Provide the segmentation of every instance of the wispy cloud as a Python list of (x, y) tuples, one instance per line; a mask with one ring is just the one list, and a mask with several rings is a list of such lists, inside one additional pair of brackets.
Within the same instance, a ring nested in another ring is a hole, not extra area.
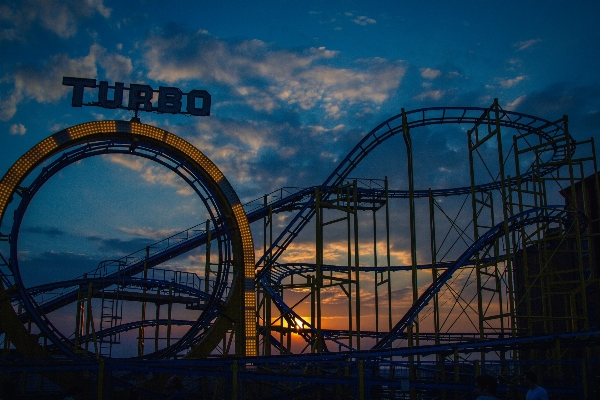
[(505, 66), (506, 70), (510, 71), (514, 71), (517, 68), (522, 66), (522, 60), (514, 58), (512, 59), (510, 59), (505, 62)]
[(97, 46), (98, 49), (96, 55), (99, 64), (104, 70), (104, 76), (112, 83), (116, 81), (127, 81), (133, 71), (133, 67), (131, 59), (120, 54), (114, 53), (110, 53), (101, 47)]
[[(318, 125), (303, 124), (293, 113), (283, 113), (283, 118), (263, 118), (257, 117), (244, 120), (236, 118), (221, 118), (215, 115), (210, 118), (198, 119), (195, 123), (193, 133), (187, 132), (186, 139), (210, 158), (228, 178), (234, 187), (243, 189), (238, 194), (244, 198), (246, 194), (252, 197), (247, 200), (253, 200), (258, 192), (268, 192), (284, 186), (306, 186), (314, 184), (325, 177), (349, 148), (348, 141), (354, 141), (345, 124), (337, 123), (334, 127), (325, 125), (328, 120), (322, 119)], [(330, 157), (321, 157), (322, 154), (330, 154)]]
[(148, 68), (148, 78), (171, 83), (196, 81), (227, 86), (244, 103), (257, 111), (271, 112), (282, 107), (297, 107), (302, 110), (322, 109), (329, 117), (338, 118), (343, 115), (345, 106), (356, 104), (380, 104), (393, 95), (400, 84), (407, 68), (403, 61), (389, 61), (378, 58), (359, 61), (357, 68), (339, 68), (328, 65), (339, 53), (322, 47), (294, 51), (278, 49), (259, 40), (226, 41), (199, 32), (174, 31), (150, 36), (146, 42), (145, 62)]
[[(533, 115), (552, 116), (569, 115), (569, 121), (572, 126), (579, 126), (579, 132), (576, 130), (571, 131), (581, 134), (590, 131), (596, 132), (598, 124), (598, 115), (594, 113), (600, 108), (600, 85), (571, 86), (566, 84), (551, 84), (539, 91), (529, 93), (519, 104), (519, 111), (528, 113)], [(585, 133), (582, 138), (588, 139)]]
[(164, 239), (171, 236), (180, 231), (177, 229), (156, 229), (148, 227), (142, 228), (136, 228), (120, 227), (119, 230), (133, 236), (147, 238), (154, 240), (159, 240)]
[(499, 84), (503, 87), (506, 88), (510, 88), (516, 85), (527, 78), (527, 76), (521, 75), (511, 79), (498, 79)]
[(520, 96), (513, 101), (506, 104), (504, 108), (508, 110), (516, 110), (519, 105), (520, 104), (521, 104), (526, 97), (527, 96), (524, 95)]
[(358, 25), (365, 26), (371, 24), (376, 24), (376, 20), (372, 18), (365, 16), (359, 16), (351, 20)]
[(0, 119), (6, 121), (13, 117), (17, 110), (17, 105), (26, 99), (33, 99), (41, 103), (55, 102), (65, 95), (68, 91), (67, 87), (62, 85), (62, 76), (67, 75), (93, 77), (97, 75), (97, 71), (95, 63), (95, 54), (91, 51), (89, 55), (79, 58), (71, 59), (67, 55), (61, 54), (54, 56), (44, 66), (31, 66), (21, 67), (17, 69), (11, 78), (13, 85), (13, 90), (8, 96), (0, 101)]
[(129, 240), (123, 240), (114, 238), (108, 239), (98, 236), (88, 236), (86, 239), (91, 242), (97, 243), (99, 246), (99, 250), (105, 252), (123, 254), (127, 254), (141, 249), (154, 243), (154, 240), (147, 238), (137, 238)]
[(250, 184), (259, 182), (261, 178), (257, 172), (255, 165), (260, 156), (259, 152), (268, 152), (272, 149), (271, 155), (278, 148), (284, 149), (285, 145), (280, 143), (277, 133), (279, 129), (276, 124), (268, 124), (263, 121), (248, 121), (226, 120), (211, 117), (211, 119), (198, 120), (195, 126), (197, 132), (195, 136), (187, 139), (194, 145), (208, 156), (232, 182)]
[(515, 47), (517, 47), (517, 51), (521, 51), (526, 49), (541, 41), (541, 39), (529, 39), (531, 40), (521, 41), (518, 42), (512, 45)]
[(10, 134), (15, 135), (23, 135), (25, 134), (27, 130), (23, 124), (14, 124), (10, 126)]
[(176, 188), (176, 193), (187, 196), (192, 195), (194, 192), (181, 178), (171, 171), (166, 171), (162, 168), (158, 166), (148, 166), (142, 171), (141, 177), (147, 182), (154, 184)]
[(128, 76), (132, 70), (131, 60), (117, 54), (109, 53), (101, 46), (95, 44), (90, 47), (88, 55), (77, 58), (71, 58), (64, 54), (57, 54), (41, 65), (27, 65), (18, 67), (8, 79), (12, 84), (13, 88), (10, 94), (0, 101), (0, 120), (8, 120), (14, 116), (20, 103), (27, 100), (34, 100), (40, 103), (52, 103), (56, 102), (69, 93), (72, 88), (62, 85), (62, 76), (74, 76), (91, 78), (98, 77), (98, 64), (105, 69), (105, 75), (111, 80), (121, 79)]
[(26, 258), (22, 259), (21, 266), (22, 270), (35, 271), (35, 273), (26, 274), (25, 279), (27, 286), (32, 286), (52, 282), (71, 279), (96, 268), (98, 264), (98, 260), (83, 254), (77, 254), (70, 252), (60, 252), (48, 251), (40, 254), (31, 254)]
[(440, 76), (441, 72), (440, 70), (428, 68), (421, 68), (420, 70), (422, 78), (430, 79), (432, 80)]
[[(282, 256), (281, 262), (287, 262), (291, 263), (298, 262), (315, 263), (315, 244), (311, 242), (293, 242)], [(329, 241), (325, 243), (323, 251), (323, 259), (325, 264), (341, 265), (345, 265), (347, 261), (348, 242), (344, 240), (338, 240), (336, 241)], [(396, 249), (393, 245), (390, 249), (390, 257), (392, 265), (410, 265), (411, 261), (410, 250)], [(361, 265), (373, 265), (373, 243), (359, 243), (359, 253), (361, 257)], [(377, 244), (377, 250), (378, 254), (385, 254), (386, 246), (386, 241), (379, 241)]]
[(66, 232), (57, 228), (53, 227), (31, 226), (23, 229), (24, 232), (27, 232), (36, 234), (40, 234), (52, 237), (61, 236), (66, 235)]
[(157, 35), (151, 35), (146, 42), (146, 50), (144, 57), (149, 69), (148, 76), (152, 79), (172, 83), (190, 80), (202, 80), (206, 82), (220, 83), (238, 87), (248, 77), (271, 77), (275, 80), (280, 79), (283, 70), (294, 71), (311, 65), (314, 61), (333, 57), (337, 53), (323, 48), (318, 49), (313, 48), (298, 52), (274, 49), (266, 43), (259, 40), (249, 40), (232, 42), (218, 39), (204, 32), (172, 31), (168, 29)]
[(419, 94), (419, 95), (415, 96), (415, 99), (420, 101), (427, 100), (439, 101), (444, 95), (444, 91), (440, 90), (430, 90)]
[(113, 154), (108, 156), (109, 160), (114, 163), (121, 165), (129, 169), (137, 171), (141, 171), (146, 163), (145, 161), (138, 157), (134, 157), (118, 154)]
[(160, 166), (138, 157), (119, 155), (111, 155), (106, 157), (110, 162), (115, 163), (129, 169), (140, 172), (140, 177), (145, 181), (151, 184), (165, 186), (175, 188), (177, 193), (181, 195), (187, 196), (194, 193), (193, 189), (186, 184), (177, 174)]
[(13, 28), (3, 30), (0, 37), (6, 39), (19, 38), (25, 30), (29, 28), (32, 24), (38, 24), (62, 38), (68, 38), (74, 36), (77, 32), (79, 25), (95, 14), (99, 14), (105, 18), (109, 17), (112, 10), (104, 6), (103, 0), (89, 0), (85, 1), (73, 0), (48, 0), (42, 1), (26, 0), (6, 3), (0, 6), (0, 20), (13, 25)]

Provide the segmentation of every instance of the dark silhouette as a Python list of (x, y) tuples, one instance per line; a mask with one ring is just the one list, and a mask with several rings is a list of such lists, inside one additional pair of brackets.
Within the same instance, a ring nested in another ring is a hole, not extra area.
[(181, 379), (179, 376), (173, 375), (167, 382), (165, 386), (167, 390), (171, 395), (167, 398), (170, 400), (186, 400), (185, 396), (183, 392), (183, 384)]
[(478, 397), (477, 396), (477, 400), (498, 400), (495, 396), (497, 385), (496, 379), (489, 375), (480, 375), (475, 378), (475, 393)]
[(518, 387), (514, 384), (509, 384), (507, 387), (507, 395), (506, 399), (509, 400), (517, 400), (521, 398), (519, 394), (519, 392)]
[(536, 374), (532, 371), (527, 371), (524, 375), (526, 385), (529, 389), (526, 395), (526, 400), (548, 400), (548, 394), (545, 389), (538, 385), (538, 379)]
[(6, 379), (3, 384), (2, 387), (2, 399), (7, 400), (11, 400), (16, 398), (17, 385), (14, 380), (10, 379)]

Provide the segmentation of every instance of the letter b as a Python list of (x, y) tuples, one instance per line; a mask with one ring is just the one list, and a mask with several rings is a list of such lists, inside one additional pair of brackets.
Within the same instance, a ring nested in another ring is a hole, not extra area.
[(181, 98), (182, 100), (182, 93), (180, 89), (172, 87), (165, 87), (159, 86), (158, 111), (162, 113), (171, 113), (176, 114), (180, 112), (182, 105)]

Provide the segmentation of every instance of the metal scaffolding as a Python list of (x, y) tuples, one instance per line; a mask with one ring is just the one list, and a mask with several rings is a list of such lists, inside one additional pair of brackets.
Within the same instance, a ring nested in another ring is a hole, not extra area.
[[(567, 116), (555, 121), (503, 110), (496, 100), (489, 108), (443, 107), (404, 111), (382, 123), (365, 136), (322, 184), (308, 188), (282, 188), (243, 206), (253, 230), (240, 233), (245, 238), (262, 238), (262, 254), (257, 254), (253, 280), (249, 255), (244, 256), (243, 280), (232, 267), (240, 254), (226, 238), (225, 218), (214, 218), (120, 260), (101, 262), (98, 269), (74, 280), (25, 289), (18, 275), (16, 254), (1, 258), (3, 309), (2, 333), (3, 357), (0, 369), (8, 371), (7, 362), (27, 363), (15, 353), (19, 352), (47, 358), (58, 353), (83, 364), (98, 387), (98, 398), (107, 397), (107, 378), (112, 390), (129, 390), (134, 381), (149, 397), (158, 390), (135, 373), (122, 380), (120, 368), (141, 372), (141, 363), (111, 364), (119, 345), (135, 335), (136, 358), (166, 362), (151, 366), (158, 376), (175, 373), (185, 375), (188, 391), (232, 398), (332, 396), (339, 398), (463, 398), (474, 375), (485, 372), (498, 377), (503, 391), (528, 369), (543, 372), (556, 396), (590, 396), (598, 390), (590, 372), (597, 364), (600, 321), (599, 257), (600, 245), (600, 187), (593, 139), (576, 142), (569, 133)], [(423, 187), (418, 162), (417, 131), (438, 126), (460, 126), (469, 173), (461, 187)], [(118, 142), (73, 150), (39, 175), (31, 186), (14, 190), (26, 203), (52, 174), (77, 159), (130, 147), (130, 143)], [(382, 144), (397, 143), (397, 163), (380, 177), (356, 178), (350, 175)], [(204, 269), (199, 274), (159, 268), (166, 261), (193, 248), (203, 254)], [(47, 317), (50, 312), (74, 305), (73, 337), (60, 332)], [(38, 375), (39, 388), (51, 381), (52, 364), (43, 364)], [(140, 146), (135, 155), (155, 157), (161, 149)], [(174, 309), (190, 311), (198, 320), (173, 318)], [(183, 163), (171, 167), (193, 185)], [(207, 195), (208, 206), (221, 200), (200, 184)], [(300, 247), (313, 249), (300, 257), (288, 255)], [(188, 361), (199, 369), (194, 373), (181, 370)], [(275, 223), (283, 213), (289, 217), (285, 227)], [(60, 289), (62, 294), (51, 299), (43, 294)], [(577, 388), (570, 379), (576, 376), (585, 384)], [(262, 357), (244, 359), (250, 350)], [(54, 369), (68, 368), (57, 362)], [(208, 357), (216, 360), (192, 361)]]

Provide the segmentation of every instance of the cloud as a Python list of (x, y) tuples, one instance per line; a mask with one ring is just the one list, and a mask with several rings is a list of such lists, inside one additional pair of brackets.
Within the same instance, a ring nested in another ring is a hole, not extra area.
[(0, 101), (0, 120), (6, 121), (13, 117), (17, 110), (17, 106), (23, 101), (34, 100), (40, 103), (55, 103), (70, 92), (72, 88), (62, 85), (62, 76), (73, 76), (93, 78), (98, 76), (97, 61), (106, 69), (106, 76), (112, 79), (121, 79), (129, 75), (132, 69), (131, 62), (123, 57), (115, 54), (107, 54), (106, 50), (98, 45), (94, 44), (90, 48), (89, 54), (79, 58), (70, 58), (64, 54), (58, 54), (51, 57), (44, 65), (29, 65), (17, 67), (9, 79), (13, 85), (13, 90), (6, 98)]
[(350, 105), (380, 104), (393, 95), (400, 84), (406, 70), (405, 62), (379, 59), (359, 60), (356, 68), (337, 68), (328, 64), (339, 54), (323, 47), (294, 50), (281, 50), (259, 40), (225, 41), (200, 32), (191, 33), (171, 27), (158, 35), (151, 35), (146, 42), (144, 58), (150, 79), (171, 83), (194, 82), (222, 85), (228, 88), (238, 101), (251, 107), (256, 111), (272, 112), (283, 107), (291, 107), (303, 111), (319, 108), (332, 118), (338, 118), (344, 114), (344, 109)]
[(48, 130), (51, 132), (57, 132), (66, 128), (69, 127), (69, 124), (65, 122), (60, 122), (62, 123), (53, 123), (53, 124), (49, 126)]
[(148, 238), (137, 238), (129, 240), (113, 239), (107, 239), (97, 236), (88, 236), (86, 239), (91, 242), (96, 242), (99, 246), (99, 250), (105, 252), (113, 254), (115, 253), (122, 254), (129, 254), (144, 248), (154, 243), (155, 241)]
[(520, 103), (521, 104), (526, 97), (527, 96), (523, 95), (519, 97), (512, 102), (506, 104), (504, 108), (504, 109), (509, 110), (516, 110)]
[(531, 40), (521, 41), (514, 44), (512, 45), (515, 47), (517, 47), (517, 51), (519, 51), (524, 50), (541, 41), (541, 39), (529, 39)]
[(519, 112), (530, 114), (553, 120), (557, 119), (564, 115), (568, 115), (570, 132), (578, 139), (587, 140), (590, 135), (599, 136), (598, 126), (600, 126), (600, 85), (596, 84), (578, 86), (574, 86), (564, 83), (555, 83), (541, 90), (529, 93), (517, 104)]
[(99, 65), (104, 69), (106, 78), (111, 82), (128, 80), (133, 70), (133, 67), (131, 59), (116, 53), (109, 53), (104, 49), (96, 45), (97, 50), (96, 57), (99, 61)]
[(109, 161), (115, 163), (132, 170), (140, 172), (140, 177), (147, 182), (153, 185), (158, 185), (175, 188), (177, 193), (184, 196), (190, 195), (194, 193), (193, 189), (182, 179), (174, 172), (166, 169), (154, 163), (139, 157), (135, 157), (122, 155), (111, 155), (107, 157)]
[(441, 99), (444, 96), (445, 92), (440, 90), (430, 90), (419, 94), (419, 95), (415, 96), (415, 99), (421, 101), (426, 100), (430, 100), (437, 101)]
[(178, 175), (174, 172), (166, 169), (160, 166), (144, 160), (126, 161), (122, 158), (116, 157), (111, 157), (111, 161), (115, 162), (127, 168), (140, 172), (140, 177), (147, 182), (153, 185), (157, 185), (171, 187), (177, 189), (176, 193), (184, 196), (188, 196), (194, 193), (193, 189)]
[(376, 24), (376, 20), (368, 17), (366, 16), (359, 16), (351, 20), (355, 23), (362, 26), (365, 26), (369, 24)]
[(100, 14), (103, 18), (109, 18), (112, 9), (103, 6), (103, 0), (48, 0), (42, 1), (27, 0), (14, 2), (0, 6), (0, 19), (15, 26), (2, 31), (0, 37), (9, 40), (17, 39), (34, 23), (39, 25), (62, 38), (68, 38), (73, 36), (77, 33), (78, 25), (96, 14)]
[(14, 124), (10, 126), (10, 134), (15, 135), (23, 135), (25, 134), (27, 130), (23, 124)]
[(77, 254), (70, 252), (59, 252), (50, 251), (39, 254), (36, 254), (20, 259), (19, 264), (24, 280), (25, 285), (29, 287), (42, 284), (47, 283), (71, 279), (96, 268), (99, 261), (83, 254)]
[(30, 226), (32, 227), (27, 227), (22, 230), (25, 232), (27, 232), (36, 234), (40, 234), (52, 237), (54, 237), (66, 235), (66, 232), (62, 230), (58, 229), (54, 227), (50, 227)]
[(519, 106), (519, 110), (543, 117), (552, 118), (547, 114), (557, 114), (561, 115), (568, 114), (578, 114), (596, 110), (600, 107), (600, 85), (580, 86), (573, 86), (557, 83), (549, 86), (539, 91), (529, 93)]
[[(285, 145), (280, 142), (278, 132), (285, 128), (274, 123), (270, 124), (264, 121), (248, 121), (226, 120), (212, 117), (208, 119), (199, 119), (195, 126), (197, 134), (188, 140), (208, 156), (233, 183), (252, 185), (260, 182), (262, 175), (256, 169), (262, 154), (269, 154), (271, 160), (277, 160), (281, 156), (295, 152), (291, 147), (292, 143)], [(280, 149), (281, 154), (276, 153), (275, 149)], [(269, 172), (274, 175), (275, 170)]]
[(335, 53), (324, 49), (309, 49), (300, 53), (295, 53), (283, 50), (272, 50), (269, 45), (259, 40), (249, 40), (234, 42), (229, 42), (215, 38), (203, 32), (197, 32), (193, 33), (174, 30), (171, 26), (160, 35), (151, 35), (146, 42), (146, 51), (144, 57), (149, 69), (148, 76), (152, 79), (171, 83), (199, 79), (203, 81), (226, 84), (232, 86), (237, 85), (246, 77), (267, 77), (271, 75), (279, 76), (278, 69), (295, 70), (306, 66), (319, 59), (333, 57)]
[[(277, 98), (268, 93), (263, 91), (256, 87), (246, 86), (235, 88), (235, 91), (244, 98), (244, 102), (256, 111), (262, 111), (271, 112), (280, 107), (277, 101)], [(284, 92), (279, 95), (280, 101), (288, 97), (289, 93)]]
[[(276, 135), (277, 125), (269, 125), (261, 121), (241, 121), (223, 120), (215, 118), (210, 120), (205, 119), (197, 121), (196, 128), (201, 136), (202, 140), (222, 139), (226, 138), (228, 141), (236, 143), (241, 149), (255, 154), (260, 150), (266, 147), (279, 147)], [(213, 148), (210, 153), (214, 155)], [(222, 155), (226, 155), (227, 151)]]
[[(287, 185), (306, 186), (322, 179), (348, 147), (344, 140), (349, 131), (342, 123), (332, 127), (318, 126), (323, 131), (317, 132), (311, 125), (302, 126), (295, 116), (283, 115), (273, 119), (229, 119), (214, 115), (209, 118), (194, 119), (193, 124), (180, 130), (176, 125), (168, 129), (181, 136), (209, 157), (227, 177), (245, 203), (255, 198), (257, 193), (269, 192)], [(141, 178), (153, 185), (160, 185), (179, 189), (183, 195), (193, 193), (185, 182), (169, 172), (151, 161), (126, 155), (107, 155), (105, 160), (137, 172)], [(323, 159), (319, 157), (320, 152), (300, 152), (308, 146), (315, 146), (314, 140), (318, 140), (319, 149), (334, 154), (334, 159)]]
[(132, 228), (122, 227), (118, 230), (134, 236), (148, 238), (156, 241), (164, 239), (171, 236), (180, 231), (181, 230), (175, 229), (155, 229), (147, 227), (143, 228)]
[(421, 75), (422, 77), (428, 79), (432, 79), (432, 80), (438, 77), (441, 73), (441, 72), (442, 71), (429, 68), (422, 68), (420, 69)]
[[(315, 263), (315, 243), (294, 241), (285, 251), (279, 261), (282, 263)], [(348, 244), (347, 240), (336, 240), (324, 242), (323, 259), (325, 264), (340, 265), (347, 265), (347, 260)], [(411, 256), (409, 250), (395, 249), (392, 243), (390, 250), (390, 257), (391, 265), (411, 265)], [(362, 266), (371, 266), (373, 262), (373, 243), (359, 243), (359, 251)], [(387, 245), (386, 241), (377, 241), (377, 251), (379, 255), (385, 254)]]
[(132, 170), (137, 171), (142, 171), (147, 162), (139, 157), (135, 157), (118, 154), (113, 154), (108, 156), (108, 159), (112, 162), (120, 165)]
[(52, 57), (47, 63), (42, 66), (28, 66), (18, 67), (12, 77), (13, 88), (12, 92), (7, 98), (0, 101), (0, 120), (8, 120), (16, 113), (18, 104), (25, 100), (33, 99), (41, 103), (49, 103), (57, 101), (69, 91), (67, 87), (62, 85), (62, 76), (78, 76), (93, 77), (97, 75), (95, 63), (95, 52), (92, 48), (87, 56), (79, 58), (72, 59), (63, 54), (59, 54)]
[(508, 88), (512, 87), (516, 85), (527, 78), (527, 76), (521, 75), (511, 79), (498, 79), (499, 84), (504, 88)]
[(522, 60), (518, 59), (510, 59), (505, 62), (505, 69), (509, 71), (513, 71), (517, 68), (522, 66)]
[(2, 40), (9, 41), (13, 41), (21, 39), (16, 30), (14, 29), (3, 29), (5, 30), (0, 30), (0, 43)]
[[(249, 118), (245, 120), (236, 118), (221, 118), (217, 115), (196, 120), (194, 133), (186, 132), (184, 138), (208, 156), (227, 177), (244, 203), (256, 198), (256, 193), (267, 193), (285, 186), (304, 187), (321, 182), (352, 146), (361, 132), (350, 130), (345, 124), (337, 123), (327, 127), (325, 118), (320, 119), (321, 124), (312, 125), (311, 121), (301, 120), (303, 116), (288, 111), (279, 113), (271, 118)], [(322, 153), (329, 153), (333, 158), (321, 158)]]

